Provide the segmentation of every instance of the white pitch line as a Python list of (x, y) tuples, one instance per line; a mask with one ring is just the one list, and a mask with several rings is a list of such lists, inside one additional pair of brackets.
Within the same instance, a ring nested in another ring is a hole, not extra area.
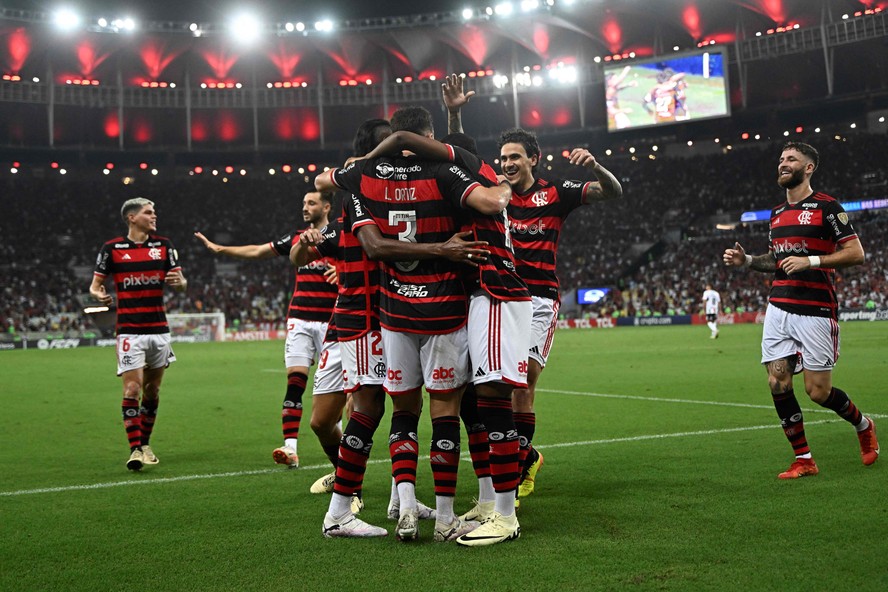
[[(73, 491), (103, 489), (139, 485), (149, 485), (176, 482), (280, 473), (285, 475), (286, 469), (268, 469), (206, 474), (187, 475), (174, 477), (100, 483), (0, 492), (0, 497), (10, 497), (46, 493), (57, 493)], [(597, 445), (681, 437), (714, 435), (775, 428), (774, 424), (754, 426), (661, 434), (644, 435), (630, 437), (539, 445), (535, 448), (542, 449)], [(301, 467), (297, 470), (303, 471), (324, 469), (329, 471), (330, 465), (325, 464)], [(837, 419), (807, 422), (807, 426), (841, 421)], [(371, 464), (390, 463), (390, 459), (381, 459), (367, 462)], [(469, 455), (462, 455), (461, 460), (470, 460)]]
[[(657, 402), (691, 404), (742, 408), (774, 410), (773, 405), (755, 404), (728, 402), (671, 398), (611, 394), (574, 391), (551, 389), (539, 389), (538, 387), (537, 392), (560, 394), (590, 397)], [(824, 408), (805, 408), (804, 413), (819, 413), (836, 414), (832, 410)], [(888, 415), (873, 413), (865, 413), (865, 415), (880, 418), (888, 417)]]

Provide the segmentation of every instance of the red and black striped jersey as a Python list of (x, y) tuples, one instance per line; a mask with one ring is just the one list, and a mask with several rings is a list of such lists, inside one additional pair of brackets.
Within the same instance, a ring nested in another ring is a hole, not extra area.
[[(296, 318), (308, 321), (328, 322), (332, 314), (337, 292), (337, 286), (327, 283), (324, 274), (329, 264), (336, 264), (323, 257), (296, 269), (294, 290), (288, 310), (288, 318)], [(294, 234), (289, 233), (270, 243), (273, 250), (279, 255), (288, 257), (292, 246), (298, 239), (300, 231)], [(328, 240), (337, 241), (340, 230), (339, 224), (335, 221), (329, 223), (321, 231)]]
[[(405, 157), (360, 160), (333, 172), (332, 179), (337, 186), (353, 193), (353, 198), (346, 201), (355, 217), (351, 228), (356, 234), (364, 225), (375, 224), (385, 238), (410, 242), (430, 243), (447, 241), (457, 230), (456, 217), (465, 198), (478, 185), (464, 169), (450, 163), (424, 161)], [(380, 291), (380, 323), (384, 328), (394, 331), (427, 334), (450, 333), (466, 323), (467, 301), (456, 265), (443, 259), (384, 262)]]
[(339, 280), (337, 301), (334, 310), (334, 316), (339, 341), (349, 341), (359, 338), (371, 331), (379, 331), (379, 277), (381, 272), (380, 263), (369, 259), (351, 229), (353, 219), (348, 204), (352, 198), (348, 196), (343, 199), (343, 215), (340, 222), (341, 228), (338, 245), (325, 241), (318, 245), (318, 252), (325, 257), (332, 257), (338, 259), (337, 270)]
[(784, 203), (772, 209), (769, 234), (769, 250), (776, 258), (777, 266), (768, 301), (780, 309), (795, 314), (837, 319), (837, 305), (833, 283), (834, 269), (810, 269), (790, 275), (782, 270), (783, 260), (791, 256), (821, 256), (835, 252), (836, 245), (858, 238), (847, 214), (837, 200), (823, 193), (816, 192), (796, 204)]
[(117, 295), (117, 334), (161, 334), (169, 332), (163, 301), (165, 278), (168, 272), (180, 269), (177, 252), (169, 239), (150, 234), (144, 243), (136, 243), (125, 237), (117, 237), (105, 243), (98, 254), (94, 274), (103, 279), (110, 275), (114, 282)]
[(559, 283), (556, 274), (556, 254), (562, 226), (570, 213), (583, 204), (583, 194), (588, 182), (557, 179), (549, 181), (541, 179), (536, 179), (525, 193), (514, 192), (507, 210), (510, 225), (511, 237), (516, 259), (518, 274), (526, 283), (531, 295), (558, 300), (559, 296)]
[[(514, 251), (508, 224), (508, 217), (505, 211), (495, 215), (488, 215), (466, 208), (469, 218), (463, 229), (472, 231), (474, 240), (487, 242), (490, 253), (486, 261), (479, 263), (477, 268), (468, 268), (469, 289), (471, 292), (480, 287), (492, 297), (501, 300), (530, 300), (531, 296), (526, 283), (518, 275)], [(452, 154), (451, 160), (468, 171), (485, 186), (493, 186), (497, 184), (496, 172), (478, 156), (460, 147), (448, 145)]]

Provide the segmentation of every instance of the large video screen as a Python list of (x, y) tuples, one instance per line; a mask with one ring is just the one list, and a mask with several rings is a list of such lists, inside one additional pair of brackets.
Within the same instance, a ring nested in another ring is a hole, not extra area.
[(604, 68), (608, 131), (614, 131), (672, 124), (726, 116), (730, 116), (730, 106), (726, 56), (721, 50), (706, 51), (635, 61), (630, 64), (610, 63)]

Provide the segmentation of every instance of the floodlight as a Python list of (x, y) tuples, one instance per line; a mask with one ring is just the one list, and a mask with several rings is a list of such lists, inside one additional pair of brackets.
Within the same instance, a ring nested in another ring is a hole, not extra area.
[(251, 43), (259, 37), (261, 26), (259, 20), (253, 15), (246, 13), (241, 13), (231, 20), (229, 28), (236, 40), (242, 43)]
[(462, 19), (467, 20), (471, 19), (474, 13), (473, 9), (469, 8), (464, 8), (462, 11)]
[(512, 4), (509, 2), (505, 2), (499, 4), (495, 6), (495, 13), (500, 16), (508, 16), (512, 14), (513, 8)]
[(64, 31), (70, 31), (77, 27), (80, 23), (81, 19), (79, 15), (69, 8), (63, 8), (54, 13), (53, 20), (57, 27)]
[(524, 12), (529, 12), (534, 10), (539, 7), (539, 0), (521, 0), (521, 10)]
[(328, 19), (324, 19), (315, 23), (315, 30), (322, 32), (327, 32), (332, 31), (333, 27), (332, 21)]

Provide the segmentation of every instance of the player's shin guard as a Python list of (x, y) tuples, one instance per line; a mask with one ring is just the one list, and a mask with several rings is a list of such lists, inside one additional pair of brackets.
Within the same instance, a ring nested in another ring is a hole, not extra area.
[(139, 411), (139, 402), (134, 399), (123, 398), (122, 403), (122, 411), (123, 421), (126, 431), (130, 449), (134, 450), (142, 446), (141, 417)]
[(490, 477), (489, 446), (487, 428), (481, 421), (477, 407), (477, 396), (473, 386), (469, 385), (466, 389), (461, 404), (460, 416), (465, 426), (468, 438), (469, 451), (476, 477), (481, 479)]
[(810, 456), (810, 450), (805, 435), (802, 411), (792, 389), (784, 393), (778, 394), (772, 393), (773, 402), (784, 432), (794, 451), (795, 457), (803, 457)]
[(149, 400), (143, 399), (140, 409), (141, 431), (141, 441), (142, 445), (148, 445), (156, 421), (159, 399)]
[[(478, 409), (482, 420), (488, 429), (490, 444), (490, 467), (494, 489), (497, 494), (513, 492), (517, 488), (519, 479), (518, 444), (518, 437), (512, 412), (511, 401), (507, 399), (496, 399), (478, 398)], [(514, 502), (514, 493), (510, 503)]]
[(392, 474), (397, 484), (406, 483), (415, 484), (418, 460), (418, 447), (417, 434), (419, 417), (407, 411), (398, 411), (393, 414), (389, 442), (389, 446), (392, 464)]
[(517, 430), (519, 441), (519, 469), (522, 473), (527, 470), (532, 463), (536, 460), (536, 454), (532, 447), (532, 443), (535, 431), (535, 413), (514, 413), (514, 422)]
[(295, 440), (298, 439), (299, 432), (303, 410), (302, 405), (302, 399), (307, 383), (307, 377), (304, 373), (298, 372), (288, 374), (287, 381), (287, 388), (282, 411), (282, 429), (285, 442), (289, 439)]
[(446, 496), (451, 497), (455, 496), (460, 450), (460, 427), (459, 418), (452, 416), (442, 416), (432, 420), (432, 438), (430, 452), (430, 459), (434, 482), (434, 488), (436, 496)]
[(831, 409), (841, 417), (853, 425), (856, 426), (862, 422), (862, 414), (845, 392), (840, 389), (833, 387), (827, 398), (821, 405), (826, 408)]
[(379, 419), (357, 412), (353, 412), (347, 425), (340, 444), (334, 484), (334, 493), (349, 497), (361, 489), (368, 459), (372, 445), (372, 437), (379, 424)]

